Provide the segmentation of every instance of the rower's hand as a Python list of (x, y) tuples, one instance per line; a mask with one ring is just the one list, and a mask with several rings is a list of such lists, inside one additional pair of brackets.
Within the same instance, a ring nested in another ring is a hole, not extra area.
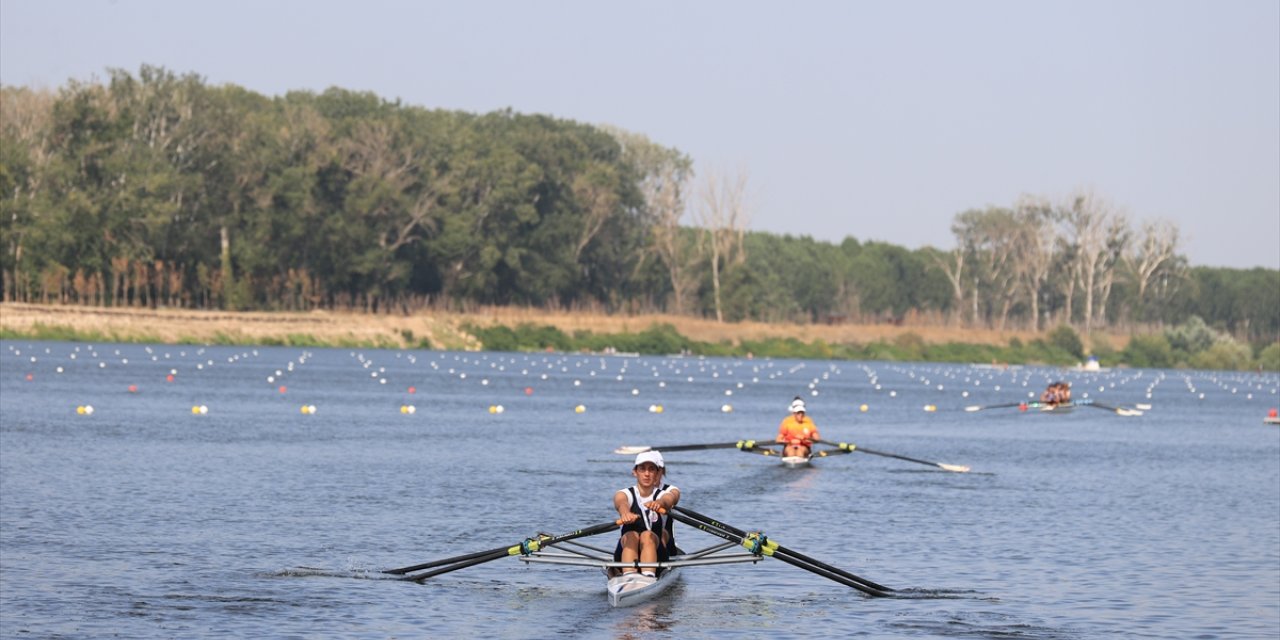
[(639, 516), (633, 512), (629, 512), (621, 515), (618, 520), (618, 524), (624, 526), (633, 522), (637, 520)]
[(665, 506), (661, 502), (657, 501), (652, 501), (645, 504), (645, 508), (656, 512), (660, 514), (666, 514), (667, 510)]

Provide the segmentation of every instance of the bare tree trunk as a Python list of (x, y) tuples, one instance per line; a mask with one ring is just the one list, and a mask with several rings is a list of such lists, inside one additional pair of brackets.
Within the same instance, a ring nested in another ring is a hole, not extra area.
[(740, 172), (732, 176), (719, 177), (713, 173), (708, 175), (703, 185), (699, 207), (695, 213), (702, 229), (701, 238), (710, 245), (714, 309), (717, 322), (724, 322), (721, 292), (722, 286), (721, 278), (723, 268), (742, 263), (745, 259), (744, 237), (748, 219), (745, 202), (746, 192), (746, 175)]

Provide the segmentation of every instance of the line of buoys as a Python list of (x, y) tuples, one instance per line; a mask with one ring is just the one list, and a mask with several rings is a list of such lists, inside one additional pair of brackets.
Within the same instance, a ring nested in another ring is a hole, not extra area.
[(76, 413), (79, 415), (92, 415), (94, 411), (93, 405), (82, 405), (76, 407)]
[(301, 405), (300, 412), (305, 415), (315, 414), (317, 409), (315, 405)]
[(191, 408), (191, 413), (194, 415), (206, 415), (209, 411), (207, 405), (193, 405)]

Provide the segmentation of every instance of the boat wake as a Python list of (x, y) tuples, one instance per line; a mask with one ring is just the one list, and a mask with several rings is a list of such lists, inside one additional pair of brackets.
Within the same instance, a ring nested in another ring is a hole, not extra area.
[(978, 591), (969, 589), (936, 589), (914, 588), (896, 589), (890, 593), (889, 597), (900, 599), (967, 599), (993, 601), (999, 601), (996, 597), (985, 595)]
[(376, 569), (361, 568), (345, 569), (337, 569), (300, 566), (287, 568), (263, 574), (272, 577), (331, 577), (376, 580), (401, 580), (401, 576), (392, 575)]

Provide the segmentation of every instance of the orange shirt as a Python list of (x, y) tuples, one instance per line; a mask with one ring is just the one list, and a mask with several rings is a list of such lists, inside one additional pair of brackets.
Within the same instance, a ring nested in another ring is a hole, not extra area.
[(789, 442), (794, 439), (800, 440), (807, 445), (820, 438), (818, 430), (812, 419), (805, 415), (799, 421), (794, 414), (786, 417), (781, 423), (779, 429), (778, 440), (782, 442)]

